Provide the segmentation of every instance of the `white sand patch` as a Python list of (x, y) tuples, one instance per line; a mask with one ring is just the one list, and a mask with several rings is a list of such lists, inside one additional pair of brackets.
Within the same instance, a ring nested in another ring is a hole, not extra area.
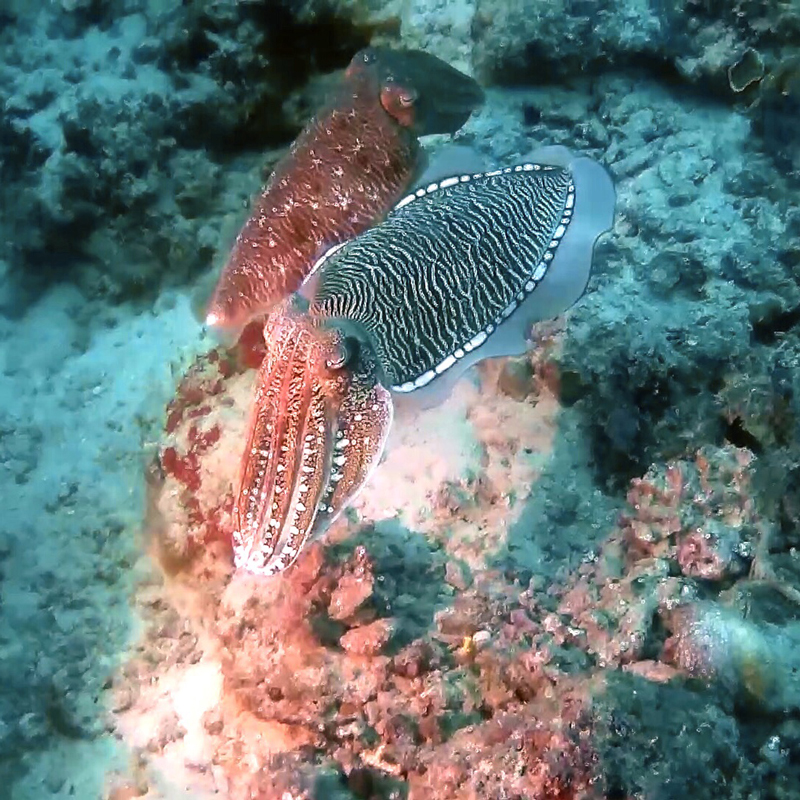
[(186, 731), (183, 743), (185, 758), (197, 763), (202, 759), (207, 759), (211, 751), (207, 749), (207, 736), (202, 721), (203, 715), (219, 703), (222, 687), (222, 674), (219, 664), (207, 660), (188, 668), (183, 674), (181, 683), (173, 691), (172, 698), (179, 722)]
[(352, 506), (365, 518), (374, 521), (396, 517), (406, 526), (417, 529), (432, 517), (437, 494), (445, 483), (464, 481), (481, 473), (482, 448), (468, 419), (468, 411), (478, 391), (465, 379), (457, 384), (451, 396), (440, 406), (414, 414), (397, 414), (384, 458)]
[[(63, 693), (65, 714), (88, 738), (71, 740), (48, 736), (46, 746), (29, 754), (30, 772), (14, 785), (13, 800), (67, 797), (92, 799), (101, 796), (106, 772), (126, 768), (130, 752), (104, 731), (104, 683), (114, 671), (119, 654), (137, 627), (128, 602), (135, 575), (144, 493), (143, 451), (150, 432), (161, 428), (164, 407), (173, 394), (175, 379), (194, 352), (208, 347), (183, 295), (164, 296), (154, 310), (137, 314), (126, 308), (89, 307), (73, 288), (59, 286), (52, 289), (18, 321), (0, 321), (0, 406), (15, 458), (0, 471), (0, 494), (3, 498), (2, 540), (9, 549), (1, 599), (8, 612), (0, 622), (0, 639), (18, 644), (16, 651), (0, 652), (27, 674), (35, 674), (41, 697), (50, 689)], [(25, 723), (32, 732), (50, 730), (44, 703), (33, 699), (25, 702)]]

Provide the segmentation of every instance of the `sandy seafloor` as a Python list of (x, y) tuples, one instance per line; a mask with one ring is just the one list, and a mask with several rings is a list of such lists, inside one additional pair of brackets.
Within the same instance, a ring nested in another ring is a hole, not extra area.
[[(347, 516), (288, 576), (268, 582), (232, 575), (225, 541), (187, 517), (185, 485), (162, 464), (165, 448), (191, 452), (191, 423), (220, 435), (200, 453), (201, 487), (191, 492), (203, 517), (230, 490), (253, 371), (224, 375), (224, 387), (186, 405), (188, 416), (165, 435), (166, 410), (193, 359), (214, 346), (192, 312), (192, 296), (207, 270), (198, 269), (131, 300), (124, 287), (110, 296), (87, 291), (78, 267), (59, 277), (61, 254), (27, 248), (24, 269), (45, 274), (32, 291), (9, 247), (0, 301), (0, 798), (370, 798), (800, 798), (800, 646), (796, 467), (800, 346), (795, 328), (800, 300), (800, 183), (786, 135), (770, 140), (747, 105), (633, 68), (539, 87), (489, 88), (486, 104), (456, 138), (503, 166), (542, 144), (562, 143), (606, 163), (619, 192), (615, 228), (599, 245), (590, 293), (563, 319), (536, 331), (530, 356), (474, 370), (444, 405), (410, 421), (399, 417), (388, 456)], [(253, 153), (228, 162), (220, 209), (208, 212), (218, 265), (228, 240), (221, 217), (243, 218), (242, 198), (258, 183)], [(121, 275), (136, 274), (135, 252), (120, 248)], [(4, 227), (9, 240), (30, 234), (18, 218)], [(146, 479), (161, 456), (163, 480), (148, 492)], [(201, 373), (201, 392), (217, 379)]]

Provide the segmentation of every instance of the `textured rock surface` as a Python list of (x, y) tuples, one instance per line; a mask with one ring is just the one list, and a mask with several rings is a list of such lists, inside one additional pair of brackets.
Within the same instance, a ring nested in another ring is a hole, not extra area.
[[(365, 40), (350, 23), (299, 22), (282, 5), (270, 10), (251, 3), (222, 2), (192, 5), (131, 3), (105, 7), (95, 3), (55, 4), (37, 14), (23, 9), (17, 26), (6, 26), (0, 34), (5, 57), (0, 67), (0, 100), (5, 110), (0, 126), (0, 155), (4, 163), (3, 196), (5, 253), (19, 299), (12, 310), (19, 313), (28, 299), (52, 281), (71, 277), (88, 296), (113, 300), (152, 300), (159, 288), (184, 285), (209, 268), (222, 238), (225, 244), (233, 237), (248, 200), (261, 181), (260, 171), (276, 159), (268, 149), (285, 144), (299, 122), (282, 108), (291, 92), (304, 86), (310, 74), (343, 66)], [(312, 50), (300, 58), (295, 48), (303, 51), (311, 42)]]
[[(234, 367), (229, 355), (215, 353), (200, 362), (176, 399), (160, 459), (165, 481), (154, 488), (153, 549), (165, 575), (138, 592), (148, 632), (116, 683), (118, 733), (147, 754), (148, 771), (192, 785), (199, 796), (280, 798), (288, 790), (309, 798), (329, 796), (328, 779), (346, 796), (449, 798), (518, 796), (567, 797), (661, 796), (674, 790), (712, 798), (724, 784), (733, 798), (755, 791), (784, 791), (797, 777), (788, 763), (797, 737), (779, 721), (799, 707), (797, 640), (792, 584), (772, 576), (771, 523), (759, 514), (753, 498), (753, 455), (743, 448), (706, 448), (694, 457), (654, 468), (630, 485), (624, 514), (604, 529), (604, 542), (579, 565), (589, 543), (585, 526), (543, 558), (529, 582), (523, 565), (505, 556), (503, 572), (493, 566), (531, 502), (509, 493), (528, 460), (508, 431), (481, 427), (482, 412), (513, 408), (522, 431), (547, 418), (548, 384), (535, 385), (528, 403), (502, 397), (495, 370), (484, 370), (481, 391), (463, 388), (471, 434), (483, 453), (484, 475), (470, 500), (468, 460), (451, 465), (459, 479), (442, 485), (441, 473), (418, 469), (418, 479), (432, 499), (431, 516), (409, 527), (381, 515), (398, 513), (396, 491), (406, 456), (392, 451), (380, 470), (387, 484), (371, 483), (323, 544), (314, 544), (292, 570), (269, 581), (231, 573), (231, 555), (225, 532), (242, 417), (253, 373)], [(687, 540), (703, 540), (711, 570), (699, 570), (683, 556)], [(431, 412), (405, 433), (419, 448), (428, 427), (440, 428)], [(532, 474), (526, 481), (534, 495), (556, 491)], [(526, 530), (530, 547), (547, 545), (542, 527)], [(185, 770), (189, 763), (214, 764), (216, 769), (194, 778)], [(184, 706), (183, 694), (205, 698), (201, 708)], [(497, 473), (493, 461), (512, 468)]]
[(747, 61), (740, 69), (742, 77), (733, 84), (738, 88), (749, 80), (782, 68), (785, 57), (792, 56), (800, 26), (800, 11), (791, 3), (773, 2), (755, 3), (745, 0), (729, 3), (716, 3), (699, 0), (672, 0), (657, 4), (631, 0), (595, 3), (475, 0), (472, 32), (475, 43), (475, 60), (480, 69), (524, 79), (526, 71), (537, 67), (539, 78), (575, 75), (590, 65), (627, 66), (638, 61), (664, 71), (671, 69), (690, 81), (710, 81), (718, 90), (731, 89), (728, 70), (740, 63), (749, 48), (761, 54), (748, 69)]
[[(476, 797), (720, 797), (793, 797), (798, 781), (797, 604), (799, 593), (800, 216), (797, 211), (797, 8), (791, 3), (579, 4), (464, 2), (147, 3), (68, 0), (46, 6), (0, 2), (0, 142), (3, 251), (0, 255), (0, 491), (5, 507), (0, 526), (0, 776), (12, 799), (168, 797), (176, 784), (236, 797), (451, 798), (460, 784)], [(505, 164), (543, 144), (564, 143), (606, 163), (618, 184), (619, 212), (614, 234), (601, 245), (590, 292), (560, 327), (537, 331), (528, 358), (482, 368), (419, 427), (407, 424), (352, 514), (285, 579), (271, 586), (231, 577), (225, 518), (251, 372), (219, 358), (182, 378), (193, 353), (209, 351), (182, 295), (226, 247), (276, 151), (285, 146), (334, 71), (370, 38), (423, 47), (494, 82), (485, 110), (458, 138)], [(161, 451), (163, 513), (146, 519), (160, 572), (142, 559), (143, 452)]]

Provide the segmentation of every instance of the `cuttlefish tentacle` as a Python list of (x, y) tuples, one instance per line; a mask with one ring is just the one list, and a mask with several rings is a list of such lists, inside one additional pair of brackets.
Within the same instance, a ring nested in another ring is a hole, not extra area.
[[(369, 48), (355, 55), (333, 97), (310, 121), (278, 164), (236, 239), (210, 301), (206, 318), (207, 324), (232, 333), (254, 318), (270, 312), (276, 305), (301, 287), (324, 250), (351, 238), (382, 219), (423, 167), (423, 154), (416, 137), (431, 133), (454, 133), (484, 98), (478, 83), (438, 59), (420, 51), (394, 51), (383, 48)], [(445, 111), (434, 112), (439, 96), (449, 98), (442, 103)]]
[(393, 417), (393, 406), (390, 393), (374, 379), (374, 367), (368, 374), (362, 370), (352, 375), (350, 385), (337, 412), (336, 435), (334, 447), (333, 470), (329, 479), (329, 487), (323, 499), (320, 512), (329, 524), (352, 500), (365, 483), (380, 459)]
[[(286, 501), (290, 496), (287, 483), (287, 465), (292, 475), (298, 454), (297, 429), (308, 424), (320, 410), (318, 404), (311, 410), (311, 402), (314, 385), (313, 371), (309, 369), (310, 343), (308, 333), (291, 318), (276, 313), (266, 322), (264, 336), (268, 346), (259, 374), (252, 405), (235, 511), (234, 549), (236, 564), (254, 572), (263, 572), (276, 548), (294, 544), (285, 540), (284, 533), (289, 534)], [(309, 463), (310, 475), (316, 476), (319, 483), (322, 479), (321, 463)], [(316, 499), (308, 498), (307, 512), (314, 515)], [(304, 458), (310, 461), (311, 454), (306, 450)]]
[(235, 529), (233, 537), (235, 564), (257, 574), (271, 575), (291, 565), (308, 539), (318, 534), (351, 500), (380, 458), (392, 417), (390, 396), (375, 380), (373, 363), (357, 354), (353, 355), (340, 330), (320, 327), (309, 318), (281, 309), (270, 315), (264, 329), (267, 351), (259, 372), (243, 458), (234, 513)]

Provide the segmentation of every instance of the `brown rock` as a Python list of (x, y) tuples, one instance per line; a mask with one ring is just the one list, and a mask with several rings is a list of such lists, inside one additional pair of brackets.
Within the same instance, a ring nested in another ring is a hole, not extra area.
[(500, 392), (516, 400), (523, 400), (534, 391), (533, 379), (534, 374), (531, 364), (527, 359), (509, 359), (504, 365), (498, 379), (498, 387)]
[(466, 590), (472, 583), (472, 577), (470, 573), (469, 568), (466, 564), (461, 565), (453, 561), (448, 561), (445, 568), (445, 579), (448, 584), (461, 591)]
[(430, 651), (430, 647), (424, 642), (418, 641), (412, 643), (397, 654), (393, 660), (393, 668), (396, 674), (401, 675), (407, 678), (416, 678), (429, 670), (432, 655)]
[(135, 780), (131, 778), (127, 778), (117, 777), (107, 791), (106, 800), (133, 800), (145, 796), (148, 792), (149, 788), (144, 780)]
[(668, 664), (662, 662), (650, 660), (644, 660), (623, 665), (622, 670), (633, 673), (648, 680), (659, 683), (666, 683), (679, 675), (678, 669)]
[(395, 629), (394, 619), (384, 618), (375, 621), (367, 625), (352, 629), (343, 635), (340, 639), (340, 644), (344, 650), (352, 655), (377, 655), (388, 641)]
[(373, 590), (373, 576), (370, 572), (346, 574), (339, 582), (331, 597), (328, 612), (332, 619), (341, 621), (353, 616), (366, 600), (371, 597)]

